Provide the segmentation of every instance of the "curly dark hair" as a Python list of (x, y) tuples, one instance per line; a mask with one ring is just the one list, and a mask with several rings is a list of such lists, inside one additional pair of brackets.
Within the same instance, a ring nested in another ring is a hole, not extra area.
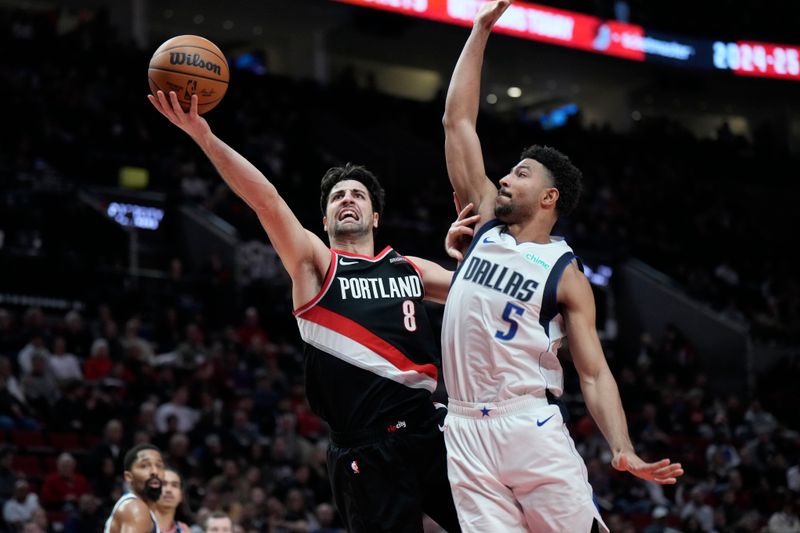
[(348, 163), (344, 166), (331, 167), (322, 178), (320, 186), (320, 206), (323, 217), (326, 213), (326, 208), (331, 190), (338, 183), (345, 180), (354, 180), (363, 184), (367, 189), (372, 204), (372, 208), (375, 213), (382, 214), (385, 202), (385, 192), (375, 175), (363, 166)]
[(566, 155), (549, 146), (533, 145), (524, 150), (521, 155), (521, 159), (532, 159), (537, 161), (545, 167), (554, 183), (554, 187), (559, 190), (559, 197), (556, 206), (559, 215), (569, 215), (577, 205), (582, 191), (582, 173), (570, 160)]
[(125, 454), (123, 462), (125, 471), (130, 471), (137, 459), (139, 452), (146, 450), (153, 450), (161, 453), (161, 450), (157, 446), (150, 444), (146, 443), (142, 443), (137, 445), (132, 448)]

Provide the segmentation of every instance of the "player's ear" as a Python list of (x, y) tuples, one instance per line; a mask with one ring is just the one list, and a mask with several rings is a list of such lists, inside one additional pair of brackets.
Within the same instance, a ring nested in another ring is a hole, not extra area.
[(133, 477), (131, 472), (129, 471), (124, 471), (124, 475), (123, 476), (125, 481), (130, 485), (130, 484), (133, 480)]
[(553, 187), (551, 187), (544, 190), (542, 197), (542, 205), (554, 208), (560, 195), (559, 190)]
[(379, 213), (373, 213), (373, 228), (377, 229), (379, 224), (379, 220), (380, 216)]
[(323, 216), (323, 220), (322, 221), (323, 225), (323, 229), (327, 232), (327, 216)]

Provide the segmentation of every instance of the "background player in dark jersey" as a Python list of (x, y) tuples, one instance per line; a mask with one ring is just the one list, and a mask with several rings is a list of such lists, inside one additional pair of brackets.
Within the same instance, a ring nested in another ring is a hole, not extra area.
[(140, 444), (130, 449), (124, 457), (124, 478), (129, 490), (116, 503), (105, 525), (105, 533), (159, 533), (159, 531), (153, 509), (161, 494), (164, 474), (164, 465), (160, 450), (155, 446), (148, 444)]
[(307, 394), (312, 407), (332, 428), (328, 470), (336, 504), (351, 532), (421, 532), (423, 511), (451, 532), (459, 529), (446, 474), (446, 456), (439, 424), (441, 416), (430, 400), (438, 375), (435, 343), (421, 299), (444, 302), (452, 274), (433, 262), (402, 256), (388, 247), (375, 257), (374, 231), (378, 228), (384, 194), (375, 176), (362, 167), (350, 165), (329, 169), (321, 183), (322, 223), (329, 237), (330, 247), (301, 224), (275, 188), (257, 168), (213, 134), (206, 120), (198, 115), (195, 95), (189, 113), (182, 111), (175, 94), (148, 96), (154, 107), (198, 144), (230, 187), (254, 210), (292, 280), (292, 297), (302, 337), (307, 344), (306, 361)]
[(171, 467), (167, 467), (164, 472), (162, 492), (154, 507), (154, 511), (161, 533), (189, 533), (190, 530), (188, 525), (182, 522), (176, 520), (176, 513), (183, 500), (182, 484), (182, 480), (178, 472)]

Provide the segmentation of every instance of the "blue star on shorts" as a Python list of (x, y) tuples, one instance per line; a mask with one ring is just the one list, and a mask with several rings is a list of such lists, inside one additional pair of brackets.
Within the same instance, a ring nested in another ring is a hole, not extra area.
[(480, 409), (481, 412), (484, 417), (489, 416), (489, 411), (490, 413), (491, 409), (489, 409), (484, 406), (482, 409)]

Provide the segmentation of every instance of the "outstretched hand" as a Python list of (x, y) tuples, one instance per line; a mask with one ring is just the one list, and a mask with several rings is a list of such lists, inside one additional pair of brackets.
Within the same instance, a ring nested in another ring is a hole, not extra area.
[(492, 28), (513, 1), (514, 0), (495, 0), (484, 4), (479, 11), (475, 18), (474, 23), (476, 26), (480, 26), (487, 30), (491, 30)]
[(470, 227), (480, 220), (480, 215), (467, 216), (474, 209), (474, 204), (469, 203), (462, 208), (459, 199), (454, 192), (454, 201), (458, 215), (457, 219), (452, 223), (447, 233), (445, 241), (445, 249), (448, 255), (460, 262), (463, 261), (463, 255), (474, 233), (474, 229)]
[(210, 131), (210, 127), (205, 119), (198, 114), (198, 98), (196, 94), (191, 95), (191, 102), (189, 112), (183, 110), (174, 91), (169, 91), (169, 100), (162, 90), (158, 90), (156, 96), (148, 94), (147, 97), (154, 107), (171, 122), (195, 139), (204, 133)]
[(665, 459), (652, 463), (646, 463), (633, 452), (615, 452), (612, 462), (613, 468), (620, 471), (626, 471), (642, 479), (655, 482), (661, 484), (675, 484), (678, 477), (685, 474), (680, 463), (671, 463), (670, 459)]

